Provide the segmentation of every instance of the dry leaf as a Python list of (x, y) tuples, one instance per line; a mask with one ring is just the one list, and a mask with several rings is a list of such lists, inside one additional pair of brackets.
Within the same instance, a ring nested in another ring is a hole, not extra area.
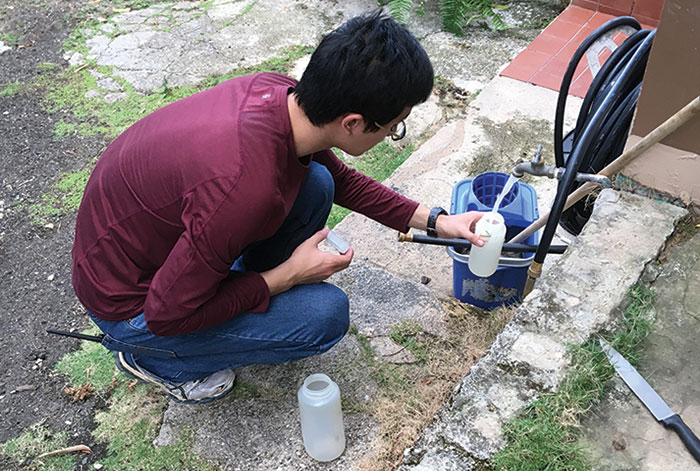
[(38, 459), (43, 457), (61, 454), (65, 454), (75, 452), (91, 453), (91, 449), (85, 445), (77, 445), (53, 451), (41, 454), (36, 458)]
[(82, 401), (87, 399), (92, 396), (94, 391), (94, 387), (88, 382), (84, 383), (84, 384), (77, 387), (71, 387), (67, 386), (64, 390), (64, 394), (71, 396), (73, 402)]

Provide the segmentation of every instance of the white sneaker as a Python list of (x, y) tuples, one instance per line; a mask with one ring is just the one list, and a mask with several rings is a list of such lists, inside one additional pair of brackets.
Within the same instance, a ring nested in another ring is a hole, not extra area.
[(223, 397), (233, 389), (236, 374), (232, 369), (218, 371), (205, 378), (181, 383), (173, 383), (160, 378), (144, 369), (134, 361), (132, 355), (118, 352), (115, 356), (115, 362), (118, 368), (128, 376), (146, 383), (156, 385), (174, 401), (185, 404), (194, 404), (205, 403)]

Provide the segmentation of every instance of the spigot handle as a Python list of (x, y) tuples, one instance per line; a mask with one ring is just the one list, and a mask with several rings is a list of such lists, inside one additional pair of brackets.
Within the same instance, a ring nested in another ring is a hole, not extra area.
[(535, 153), (532, 161), (533, 165), (540, 165), (544, 162), (541, 161), (541, 154), (543, 146), (539, 144)]

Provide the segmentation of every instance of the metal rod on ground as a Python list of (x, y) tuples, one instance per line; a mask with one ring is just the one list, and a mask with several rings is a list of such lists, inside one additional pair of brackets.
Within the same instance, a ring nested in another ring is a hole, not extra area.
[(65, 336), (76, 338), (84, 340), (92, 341), (101, 343), (104, 335), (96, 336), (57, 330), (51, 329), (47, 329), (46, 332), (48, 333)]
[[(675, 131), (692, 118), (700, 111), (700, 96), (694, 99), (633, 146), (604, 168), (597, 175), (610, 177), (619, 172), (648, 149)], [(549, 210), (518, 234), (508, 241), (508, 243), (517, 243), (527, 238), (545, 225), (550, 215)], [(591, 182), (587, 182), (569, 195), (564, 206), (564, 211), (600, 186)]]
[[(470, 248), (472, 244), (466, 239), (455, 238), (453, 239), (432, 237), (425, 235), (399, 233), (398, 238), (399, 242), (414, 242), (432, 245), (449, 246), (457, 248)], [(535, 252), (539, 246), (535, 245), (514, 243), (515, 244), (507, 243), (503, 245), (502, 252), (512, 252), (516, 253)], [(548, 253), (561, 254), (565, 251), (568, 246), (564, 245), (554, 245), (549, 248)]]

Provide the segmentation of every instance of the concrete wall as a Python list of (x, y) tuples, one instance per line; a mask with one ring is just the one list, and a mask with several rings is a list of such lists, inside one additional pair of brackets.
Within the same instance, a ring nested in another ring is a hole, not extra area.
[[(693, 99), (700, 94), (700, 2), (696, 0), (666, 0), (645, 75), (642, 90), (627, 146), (629, 148)], [(700, 204), (700, 116), (696, 116), (681, 128), (648, 151), (625, 169), (623, 173), (644, 185), (682, 199), (686, 203)]]

